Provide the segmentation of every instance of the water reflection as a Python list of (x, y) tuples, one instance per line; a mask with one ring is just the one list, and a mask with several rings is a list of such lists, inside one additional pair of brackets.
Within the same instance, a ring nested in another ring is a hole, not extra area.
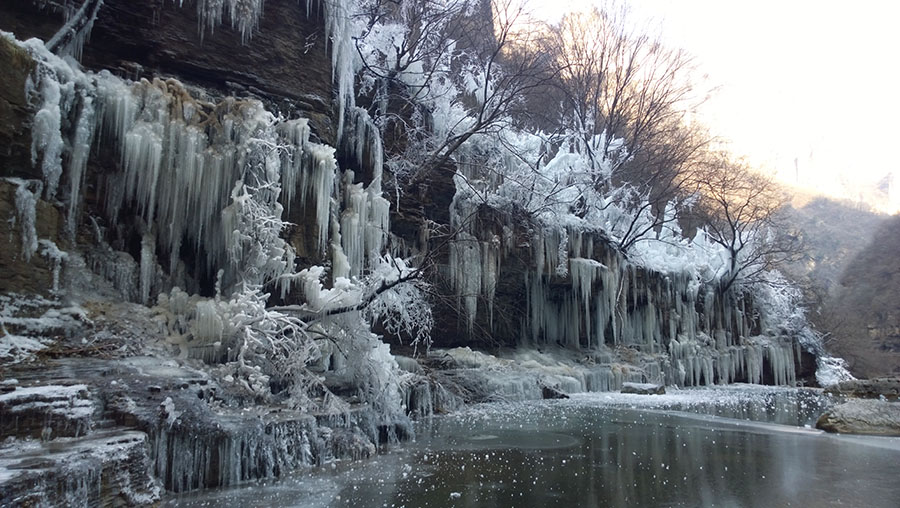
[(229, 504), (260, 505), (259, 493), (272, 495), (264, 506), (457, 506), (461, 507), (584, 506), (726, 506), (757, 507), (796, 506), (820, 507), (837, 506), (897, 507), (900, 491), (896, 478), (900, 457), (900, 440), (881, 438), (849, 438), (826, 435), (814, 430), (661, 409), (636, 409), (595, 404), (587, 398), (570, 401), (481, 407), (460, 415), (433, 419), (421, 426), (417, 442), (364, 463), (341, 465), (257, 489), (252, 496), (244, 488), (226, 492)]

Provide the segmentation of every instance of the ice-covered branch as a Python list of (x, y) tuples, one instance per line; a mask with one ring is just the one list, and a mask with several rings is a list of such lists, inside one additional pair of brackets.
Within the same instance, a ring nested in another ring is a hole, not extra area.
[(57, 54), (69, 54), (80, 60), (84, 42), (89, 36), (94, 22), (100, 9), (103, 4), (103, 0), (84, 0), (81, 6), (69, 20), (46, 44), (48, 50)]

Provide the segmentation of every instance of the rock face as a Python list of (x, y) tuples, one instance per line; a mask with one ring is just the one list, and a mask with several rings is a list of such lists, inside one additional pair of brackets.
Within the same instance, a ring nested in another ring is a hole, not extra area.
[(146, 506), (159, 500), (160, 486), (150, 475), (150, 464), (146, 449), (146, 433), (117, 429), (113, 432), (102, 432), (87, 437), (41, 442), (37, 441), (15, 442), (0, 447), (2, 479), (0, 483), (0, 503), (4, 506)]
[(853, 434), (879, 435), (886, 436), (900, 436), (900, 403), (877, 400), (854, 399), (834, 407), (822, 415), (816, 423), (816, 427), (829, 432)]
[(35, 177), (30, 162), (30, 130), (27, 125), (30, 117), (25, 92), (26, 81), (33, 69), (33, 63), (30, 57), (20, 48), (14, 45), (4, 38), (0, 38), (0, 59), (3, 63), (3, 70), (0, 74), (0, 147), (0, 156), (5, 161), (0, 170), (0, 176)]
[[(186, 82), (224, 93), (255, 96), (268, 100), (286, 115), (298, 112), (309, 119), (314, 132), (322, 141), (333, 145), (336, 137), (332, 109), (331, 62), (327, 47), (328, 43), (319, 8), (310, 9), (309, 14), (294, 1), (268, 1), (259, 26), (248, 40), (242, 40), (241, 34), (226, 23), (200, 34), (196, 2), (185, 2), (182, 7), (166, 2), (134, 2), (126, 0), (106, 0), (101, 7), (81, 61), (88, 68), (97, 70), (108, 69), (133, 79), (157, 76), (174, 76)], [(13, 32), (20, 41), (35, 36), (46, 40), (64, 23), (64, 16), (37, 2), (5, 2), (0, 8), (0, 28)]]
[(0, 395), (0, 414), (5, 415), (0, 427), (0, 435), (8, 436), (12, 435), (46, 439), (63, 436), (74, 437), (86, 434), (90, 428), (92, 416), (95, 409), (85, 385), (64, 386), (60, 385), (45, 385), (15, 390), (10, 393)]
[[(3, 290), (25, 293), (44, 293), (52, 286), (52, 263), (37, 251), (27, 260), (23, 252), (23, 225), (15, 204), (18, 185), (0, 178), (0, 236), (6, 243), (0, 251), (0, 275), (4, 281)], [(50, 240), (62, 246), (59, 235), (61, 216), (57, 208), (42, 199), (37, 199), (35, 209), (35, 228), (36, 238)]]

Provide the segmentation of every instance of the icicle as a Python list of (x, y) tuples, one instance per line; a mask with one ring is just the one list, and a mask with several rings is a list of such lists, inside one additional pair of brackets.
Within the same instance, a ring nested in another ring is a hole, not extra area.
[(334, 157), (334, 148), (325, 145), (315, 144), (310, 144), (305, 152), (307, 159), (308, 169), (301, 174), (301, 205), (305, 205), (307, 199), (313, 196), (315, 200), (319, 251), (323, 252), (328, 244), (329, 232), (329, 227), (331, 220), (331, 206), (337, 168), (337, 163)]
[(459, 232), (454, 242), (450, 246), (451, 252), (450, 264), (453, 271), (453, 279), (457, 296), (461, 302), (465, 312), (467, 327), (470, 335), (473, 329), (477, 311), (478, 300), (482, 289), (482, 270), (484, 266), (481, 259), (481, 251), (480, 244), (475, 237), (466, 232)]
[(155, 247), (155, 237), (148, 233), (143, 236), (141, 244), (140, 269), (140, 301), (145, 305), (149, 305), (150, 301), (152, 285), (153, 285), (156, 266)]
[[(38, 243), (36, 228), (36, 205), (42, 190), (42, 183), (38, 180), (23, 180), (10, 177), (7, 181), (17, 186), (15, 194), (16, 220), (18, 221), (22, 246), (22, 253), (26, 262), (30, 261), (32, 255), (37, 251)], [(34, 190), (28, 189), (33, 186)]]
[(347, 129), (352, 133), (351, 139), (344, 139), (345, 145), (349, 147), (359, 167), (371, 166), (373, 173), (373, 190), (381, 194), (381, 179), (383, 171), (383, 151), (380, 131), (366, 110), (360, 107), (352, 107), (348, 113), (350, 124)]
[(237, 29), (241, 35), (242, 43), (246, 43), (251, 38), (253, 30), (257, 28), (263, 12), (264, 0), (197, 0), (197, 9), (201, 41), (208, 30), (211, 35), (217, 26), (221, 25), (227, 12), (232, 29)]
[(69, 179), (69, 195), (68, 212), (66, 224), (70, 237), (74, 238), (75, 230), (77, 226), (77, 212), (81, 199), (81, 189), (83, 185), (85, 171), (94, 135), (95, 128), (97, 121), (92, 96), (85, 94), (82, 97), (81, 109), (78, 119), (72, 144), (72, 152), (68, 169)]
[(310, 130), (307, 119), (299, 119), (280, 123), (277, 128), (280, 135), (286, 146), (282, 154), (281, 166), (282, 174), (281, 178), (282, 186), (282, 202), (286, 212), (289, 212), (296, 192), (301, 180), (302, 170), (315, 171), (317, 168), (304, 168), (303, 162), (305, 157), (305, 151), (309, 142)]
[(54, 242), (46, 239), (43, 239), (39, 242), (42, 248), (41, 255), (45, 257), (51, 265), (52, 281), (51, 291), (58, 291), (60, 288), (60, 272), (64, 262), (65, 262), (68, 257), (67, 253), (59, 249)]
[(556, 274), (561, 277), (564, 277), (568, 275), (568, 257), (569, 247), (568, 242), (569, 238), (567, 228), (561, 228), (560, 233), (560, 238), (557, 250), (557, 260), (555, 270)]
[(353, 19), (349, 0), (333, 0), (325, 3), (326, 23), (326, 38), (332, 42), (332, 81), (337, 83), (338, 121), (337, 129), (339, 146), (341, 144), (347, 111), (355, 106), (354, 81), (359, 57), (353, 39)]

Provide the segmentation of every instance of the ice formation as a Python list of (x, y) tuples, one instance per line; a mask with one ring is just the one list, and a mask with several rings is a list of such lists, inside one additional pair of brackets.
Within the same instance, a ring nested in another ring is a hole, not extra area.
[(51, 267), (52, 281), (51, 290), (56, 291), (60, 290), (60, 273), (64, 263), (68, 256), (67, 253), (59, 249), (55, 243), (46, 239), (41, 239), (39, 243), (41, 247), (41, 255), (46, 258)]
[[(237, 29), (241, 35), (242, 41), (246, 43), (251, 38), (253, 30), (257, 28), (263, 10), (264, 0), (197, 0), (197, 8), (201, 39), (207, 31), (212, 34), (215, 30), (227, 17), (233, 29)], [(183, 0), (178, 0), (180, 6), (183, 5)]]
[[(34, 85), (38, 98), (32, 153), (35, 162), (43, 168), (47, 198), (54, 196), (64, 167), (69, 175), (67, 229), (74, 231), (87, 160), (93, 141), (114, 147), (120, 155), (121, 172), (110, 174), (104, 182), (108, 220), (115, 224), (124, 208), (134, 206), (143, 222), (139, 289), (126, 296), (148, 302), (157, 259), (168, 259), (170, 274), (178, 271), (184, 247), (192, 249), (196, 263), (210, 276), (220, 267), (226, 267), (225, 284), (230, 287), (238, 281), (237, 271), (251, 268), (261, 282), (276, 279), (291, 268), (293, 252), (279, 237), (282, 206), (277, 203), (284, 183), (292, 186), (283, 194), (290, 199), (298, 190), (303, 202), (311, 196), (315, 198), (321, 249), (325, 245), (329, 229), (332, 186), (336, 166), (332, 149), (310, 142), (305, 120), (281, 121), (265, 110), (258, 101), (228, 98), (215, 104), (198, 99), (176, 80), (128, 82), (104, 72), (97, 74), (81, 72), (30, 40), (25, 45), (39, 63)], [(242, 219), (258, 220), (272, 228), (246, 228), (255, 235), (237, 235), (227, 226), (239, 226)], [(63, 140), (60, 117), (75, 126), (70, 139)], [(246, 243), (263, 242), (257, 251)], [(236, 181), (241, 183), (240, 191), (235, 190)]]
[[(503, 264), (507, 231), (486, 223), (484, 213), (513, 216), (518, 210), (531, 210), (531, 263), (524, 273), (527, 307), (520, 334), (520, 345), (535, 347), (562, 346), (583, 352), (608, 347), (627, 348), (648, 355), (661, 355), (653, 361), (668, 383), (682, 386), (736, 382), (795, 384), (795, 365), (799, 352), (796, 332), (785, 328), (795, 297), (769, 294), (764, 289), (738, 288), (723, 292), (715, 282), (728, 274), (729, 258), (720, 248), (707, 241), (701, 231), (692, 241), (678, 237), (673, 229), (660, 231), (661, 241), (638, 242), (627, 258), (614, 244), (618, 234), (626, 234), (627, 224), (652, 224), (649, 218), (635, 217), (595, 189), (594, 180), (608, 173), (609, 160), (594, 169), (577, 150), (564, 146), (546, 163), (540, 160), (541, 137), (522, 134), (501, 134), (519, 157), (500, 156), (485, 146), (491, 141), (476, 138), (468, 153), (485, 153), (486, 164), (505, 164), (507, 177), (495, 181), (469, 173), (462, 163), (455, 179), (456, 193), (451, 208), (451, 222), (456, 233), (450, 248), (450, 278), (471, 335), (476, 318), (493, 327), (490, 305)], [(480, 314), (480, 302), (488, 302), (486, 314)], [(536, 156), (531, 166), (521, 161)]]
[(38, 180), (26, 180), (12, 178), (6, 180), (16, 186), (15, 199), (16, 214), (13, 221), (18, 223), (22, 243), (21, 251), (23, 257), (27, 263), (37, 250), (38, 244), (36, 229), (36, 206), (43, 188), (42, 182)]
[(98, 13), (103, 4), (103, 0), (84, 1), (76, 12), (69, 12), (72, 6), (65, 5), (67, 20), (65, 24), (46, 44), (47, 48), (59, 55), (69, 55), (80, 61), (85, 42), (89, 37)]
[[(71, 232), (78, 222), (85, 166), (93, 143), (114, 149), (119, 155), (119, 171), (105, 174), (101, 183), (109, 229), (124, 232), (118, 224), (125, 213), (136, 213), (140, 219), (134, 228), (140, 238), (138, 259), (105, 243), (102, 228), (94, 221), (100, 245), (86, 254), (87, 263), (130, 300), (150, 304), (157, 298), (171, 342), (179, 346), (183, 355), (223, 364), (222, 375), (255, 394), (267, 395), (273, 382), (291, 386), (291, 398), (297, 406), (328, 406), (331, 402), (313, 400), (324, 387), (307, 369), (320, 352), (302, 319), (266, 308), (268, 286), (276, 288), (285, 299), (296, 286), (306, 302), (302, 318), (311, 321), (313, 330), (342, 342), (341, 358), (329, 365), (350, 376), (382, 422), (404, 422), (398, 369), (386, 347), (369, 329), (370, 321), (383, 320), (388, 327), (409, 330), (411, 340), (424, 343), (431, 325), (429, 309), (418, 287), (396, 279), (411, 272), (401, 260), (383, 258), (389, 232), (389, 203), (382, 195), (382, 153), (380, 133), (364, 109), (352, 107), (352, 95), (345, 95), (350, 131), (347, 143), (357, 163), (372, 172), (369, 184), (357, 183), (352, 169), (339, 173), (333, 147), (311, 142), (307, 119), (286, 120), (272, 115), (258, 101), (230, 98), (214, 101), (172, 79), (126, 81), (106, 72), (84, 72), (47, 52), (36, 40), (24, 44), (38, 64), (32, 87), (37, 115), (33, 149), (34, 163), (42, 167), (49, 197), (54, 196), (61, 176), (67, 174), (68, 225)], [(315, 266), (296, 274), (293, 248), (281, 238), (284, 210), (298, 204), (314, 210), (320, 254), (331, 245), (333, 286), (325, 289), (320, 284), (324, 268)], [(202, 21), (212, 27), (226, 13), (248, 35), (255, 25), (262, 2), (233, 2), (224, 7), (201, 1)], [(170, 285), (187, 279), (187, 289), (198, 287), (189, 277), (216, 278), (216, 298), (202, 298)], [(23, 185), (20, 223), (28, 227), (36, 197)], [(338, 20), (330, 28), (335, 46), (348, 36)], [(329, 315), (338, 303), (353, 309)], [(33, 252), (31, 236), (25, 234), (26, 252)], [(60, 129), (62, 120), (75, 129)]]
[(341, 232), (341, 246), (350, 268), (349, 276), (359, 276), (366, 269), (371, 267), (373, 262), (379, 258), (385, 247), (389, 232), (389, 212), (390, 204), (381, 194), (381, 174), (377, 173), (371, 183), (365, 187), (360, 183), (354, 183), (355, 173), (349, 169), (343, 173), (342, 185), (343, 191), (342, 200), (343, 204), (340, 224)]

